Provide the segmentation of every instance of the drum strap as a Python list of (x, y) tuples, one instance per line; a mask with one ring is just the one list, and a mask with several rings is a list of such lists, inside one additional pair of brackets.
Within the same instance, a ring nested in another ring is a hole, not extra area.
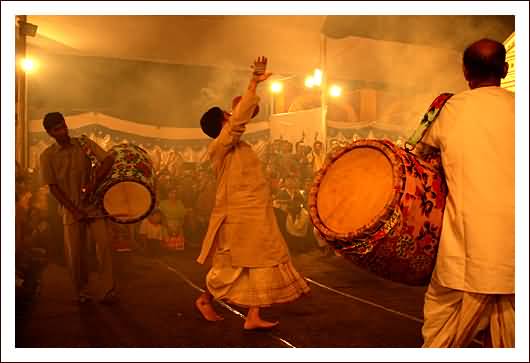
[[(93, 151), (90, 147), (87, 136), (83, 134), (78, 139), (81, 147), (90, 161), (92, 166), (89, 178), (90, 178), (90, 182), (93, 182), (95, 178), (95, 173), (96, 167), (100, 166), (100, 162)], [(91, 204), (95, 202), (94, 196), (95, 197), (94, 193), (91, 193), (91, 195), (85, 195), (85, 201)]]
[(86, 135), (82, 135), (79, 137), (79, 141), (82, 148), (85, 153), (90, 160), (93, 167), (98, 166), (99, 166), (100, 162), (97, 158), (95, 154), (90, 147), (88, 142), (88, 138)]
[(442, 93), (432, 102), (427, 111), (424, 115), (418, 127), (414, 132), (410, 138), (405, 142), (405, 149), (411, 152), (422, 139), (429, 128), (438, 116), (442, 108), (445, 104), (453, 95), (452, 93)]

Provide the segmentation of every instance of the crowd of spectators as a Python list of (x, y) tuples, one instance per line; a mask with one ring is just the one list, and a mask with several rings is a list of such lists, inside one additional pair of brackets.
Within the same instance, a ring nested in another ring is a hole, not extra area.
[[(157, 170), (156, 193), (158, 200), (154, 213), (156, 222), (149, 219), (144, 220), (137, 232), (142, 246), (146, 246), (147, 240), (150, 245), (161, 246), (163, 250), (178, 250), (189, 246), (190, 248), (199, 247), (207, 228), (210, 214), (215, 199), (216, 187), (215, 177), (207, 162), (201, 163), (183, 163), (179, 168), (171, 170)], [(323, 165), (325, 156), (323, 144), (316, 140), (312, 146), (299, 142), (294, 145), (288, 141), (279, 139), (267, 144), (263, 152), (259, 153), (262, 163), (264, 173), (270, 185), (274, 209), (279, 226), (293, 254), (305, 253), (318, 250), (325, 255), (333, 253), (327, 245), (315, 239), (308, 212), (308, 196), (315, 174)], [(147, 238), (147, 230), (152, 230), (154, 225), (159, 225), (157, 234), (159, 242), (153, 242), (151, 238)], [(148, 247), (150, 251), (162, 249)]]
[(51, 199), (46, 187), (40, 187), (36, 171), (29, 169), (24, 169), (16, 162), (15, 175), (15, 201), (16, 205), (15, 218), (15, 261), (17, 302), (26, 301), (34, 296), (40, 285), (41, 273), (50, 257), (61, 261), (63, 257), (62, 240), (61, 225), (57, 213), (52, 213), (57, 206), (56, 202)]
[[(156, 205), (149, 217), (135, 224), (120, 224), (111, 222), (111, 240), (116, 251), (139, 250), (150, 256), (199, 248), (207, 228), (210, 214), (215, 200), (216, 186), (215, 177), (207, 162), (184, 162), (177, 168), (166, 168), (154, 171), (156, 175), (155, 181)], [(292, 254), (299, 254), (315, 251), (327, 256), (334, 254), (326, 243), (315, 239), (308, 212), (308, 197), (315, 173), (322, 167), (326, 156), (322, 142), (315, 140), (312, 146), (300, 142), (294, 144), (286, 140), (279, 139), (268, 143), (260, 155), (264, 173), (269, 183), (277, 221)], [(64, 264), (64, 252), (61, 220), (57, 203), (45, 187), (40, 186), (38, 170), (22, 168), (16, 163), (16, 234), (16, 247), (17, 286), (28, 285), (36, 265), (41, 266), (44, 259)], [(333, 147), (342, 146), (336, 142)]]

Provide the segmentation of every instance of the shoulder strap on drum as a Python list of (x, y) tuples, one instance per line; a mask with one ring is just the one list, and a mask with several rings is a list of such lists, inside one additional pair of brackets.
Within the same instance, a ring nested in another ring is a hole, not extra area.
[(417, 144), (421, 141), (424, 136), (426, 132), (438, 116), (442, 108), (445, 104), (453, 95), (452, 93), (442, 93), (432, 102), (427, 111), (424, 115), (418, 127), (409, 139), (405, 143), (405, 149), (411, 151), (415, 148)]
[(92, 166), (96, 166), (100, 164), (100, 163), (95, 154), (90, 147), (87, 136), (83, 134), (79, 137), (79, 141), (82, 148), (85, 153), (90, 160), (92, 165)]

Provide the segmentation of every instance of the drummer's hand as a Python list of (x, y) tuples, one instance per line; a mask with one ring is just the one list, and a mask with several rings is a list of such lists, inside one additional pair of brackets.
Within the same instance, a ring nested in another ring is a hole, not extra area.
[(92, 194), (93, 188), (91, 185), (87, 184), (88, 185), (83, 185), (81, 189), (81, 200), (83, 203), (87, 203)]
[(90, 182), (83, 186), (83, 192), (89, 195), (95, 191), (96, 187), (94, 182)]

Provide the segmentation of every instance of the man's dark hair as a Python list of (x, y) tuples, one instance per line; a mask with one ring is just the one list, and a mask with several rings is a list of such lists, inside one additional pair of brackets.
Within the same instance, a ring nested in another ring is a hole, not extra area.
[(506, 54), (506, 50), (503, 44), (490, 39), (482, 39), (472, 44), (464, 50), (463, 59), (463, 63), (468, 73), (469, 78), (479, 80), (490, 78), (496, 78), (501, 79), (504, 75), (504, 67)]
[(224, 119), (224, 113), (222, 109), (218, 107), (211, 107), (208, 111), (204, 113), (200, 120), (200, 125), (203, 132), (208, 136), (214, 139), (218, 137), (222, 129), (222, 122)]
[(51, 130), (52, 128), (64, 122), (65, 122), (64, 116), (59, 112), (50, 112), (52, 113), (47, 113), (44, 117), (43, 122), (43, 126), (46, 130), (47, 131)]

